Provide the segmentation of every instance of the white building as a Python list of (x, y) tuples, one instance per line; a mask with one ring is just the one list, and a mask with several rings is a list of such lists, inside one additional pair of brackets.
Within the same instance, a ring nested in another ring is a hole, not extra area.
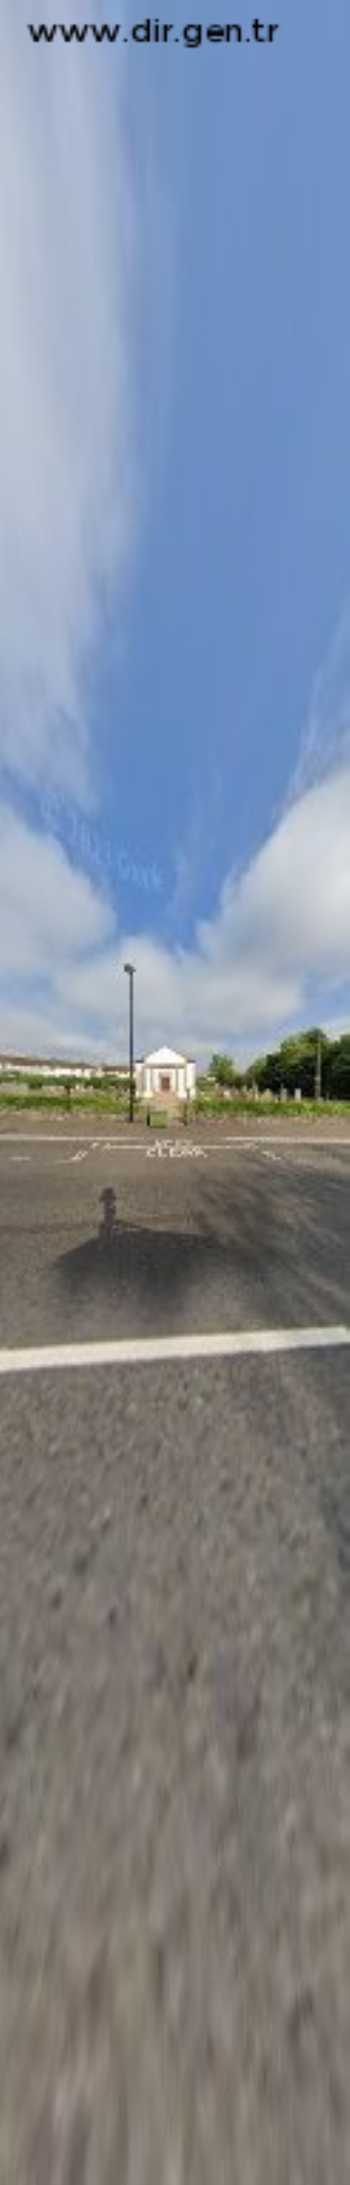
[(165, 1046), (143, 1057), (135, 1066), (136, 1089), (138, 1096), (145, 1100), (157, 1097), (166, 1102), (168, 1098), (183, 1100), (194, 1098), (196, 1087), (196, 1066), (195, 1061)]

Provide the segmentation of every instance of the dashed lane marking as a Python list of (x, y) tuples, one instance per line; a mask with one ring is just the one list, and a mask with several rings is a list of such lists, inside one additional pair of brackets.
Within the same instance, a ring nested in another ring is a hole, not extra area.
[(65, 1157), (60, 1165), (72, 1165), (75, 1163), (80, 1163), (89, 1157), (89, 1153), (94, 1149), (88, 1146), (89, 1147), (82, 1148), (72, 1155), (71, 1154)]

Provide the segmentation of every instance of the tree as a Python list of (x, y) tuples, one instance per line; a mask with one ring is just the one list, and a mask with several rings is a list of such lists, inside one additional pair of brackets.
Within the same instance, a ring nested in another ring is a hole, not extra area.
[(270, 1091), (278, 1095), (282, 1085), (285, 1081), (284, 1076), (281, 1056), (279, 1051), (272, 1051), (266, 1055), (263, 1066), (259, 1074), (256, 1075), (255, 1080), (260, 1091)]
[(235, 1079), (234, 1065), (232, 1059), (226, 1055), (218, 1054), (214, 1054), (210, 1066), (210, 1070), (209, 1074), (214, 1077), (217, 1084), (224, 1087), (233, 1087)]
[(257, 1059), (247, 1073), (247, 1082), (257, 1084), (260, 1091), (269, 1090), (277, 1095), (283, 1084), (291, 1096), (299, 1087), (304, 1098), (314, 1098), (316, 1066), (319, 1041), (321, 1049), (321, 1078), (323, 1096), (329, 1092), (332, 1048), (326, 1034), (316, 1026), (287, 1037), (282, 1041), (279, 1049)]
[(313, 1099), (315, 1095), (316, 1067), (319, 1049), (321, 1062), (321, 1090), (323, 1095), (328, 1089), (329, 1067), (329, 1042), (326, 1035), (319, 1026), (310, 1028), (299, 1036), (296, 1043), (296, 1056), (299, 1066), (299, 1082), (303, 1096)]
[(267, 1058), (264, 1056), (258, 1058), (251, 1064), (247, 1068), (244, 1075), (244, 1083), (249, 1089), (253, 1084), (257, 1086), (259, 1090), (267, 1090), (267, 1085), (266, 1074)]
[(330, 1065), (330, 1088), (331, 1096), (338, 1099), (350, 1099), (350, 1033), (344, 1035), (337, 1041), (332, 1043)]

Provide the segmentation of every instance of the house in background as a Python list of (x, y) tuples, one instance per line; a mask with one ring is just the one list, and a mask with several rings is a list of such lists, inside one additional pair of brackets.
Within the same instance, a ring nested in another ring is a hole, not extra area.
[[(104, 1080), (109, 1086), (114, 1081), (122, 1092), (127, 1092), (129, 1077), (129, 1062), (103, 1063), (52, 1059), (3, 1053), (0, 1057), (0, 1078), (21, 1079), (24, 1092), (31, 1078), (43, 1081), (54, 1091), (54, 1084), (75, 1080), (88, 1091), (92, 1081), (103, 1088)], [(168, 1047), (164, 1046), (134, 1062), (134, 1077), (137, 1096), (146, 1102), (156, 1100), (159, 1105), (175, 1110), (179, 1101), (183, 1103), (196, 1096), (196, 1066), (195, 1061)]]
[(148, 1101), (156, 1098), (166, 1106), (170, 1101), (175, 1104), (177, 1100), (184, 1101), (195, 1097), (196, 1085), (196, 1066), (195, 1061), (165, 1046), (148, 1054), (135, 1064), (135, 1079), (137, 1096)]

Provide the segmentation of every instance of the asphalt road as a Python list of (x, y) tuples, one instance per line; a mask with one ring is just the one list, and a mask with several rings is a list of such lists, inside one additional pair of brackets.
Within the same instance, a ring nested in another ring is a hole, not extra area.
[(135, 1138), (96, 1130), (95, 1138), (61, 1127), (45, 1138), (41, 1129), (0, 1136), (0, 1233), (1, 1239), (0, 1342), (18, 1344), (156, 1333), (348, 1321), (349, 1277), (348, 1265), (350, 1144), (332, 1141), (331, 1148), (282, 1135), (244, 1143), (218, 1132)]
[[(350, 1495), (349, 1436), (350, 1350), (321, 1352), (29, 1373), (2, 1377), (0, 1493), (0, 2185), (170, 2185), (324, 2185), (348, 2185), (350, 2146)], [(1, 1346), (93, 1339), (97, 1336), (199, 1329), (296, 1327), (348, 1323), (349, 1148), (302, 1143), (207, 1149), (207, 1159), (95, 1147), (65, 1139), (53, 1146), (4, 1137), (0, 1136)]]

